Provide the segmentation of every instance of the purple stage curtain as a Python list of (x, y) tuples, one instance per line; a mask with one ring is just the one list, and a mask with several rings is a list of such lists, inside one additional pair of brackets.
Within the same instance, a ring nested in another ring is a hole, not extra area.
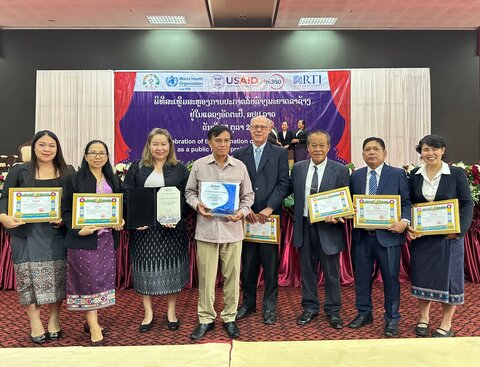
[[(293, 245), (293, 221), (290, 209), (284, 209), (282, 217), (282, 240), (279, 249), (279, 285), (297, 287), (301, 285), (301, 278), (299, 264), (299, 252)], [(480, 283), (480, 206), (476, 206), (472, 225), (465, 237), (465, 280), (475, 283)], [(10, 237), (0, 224), (0, 289), (15, 289), (16, 283), (11, 256)], [(128, 255), (128, 231), (122, 231), (120, 238), (120, 245), (117, 251), (117, 274), (116, 285), (117, 289), (125, 289), (132, 286), (132, 273)], [(350, 286), (354, 284), (354, 275), (351, 260), (351, 235), (352, 221), (348, 220), (345, 227), (347, 242), (347, 250), (342, 252), (340, 256), (341, 276), (341, 284)], [(187, 231), (189, 239), (190, 268), (191, 272), (190, 279), (187, 288), (196, 287), (198, 283), (196, 260), (196, 247), (194, 238), (195, 228), (195, 213), (190, 213), (187, 217)], [(400, 282), (409, 281), (410, 267), (410, 242), (408, 241), (402, 248), (402, 257), (400, 267)], [(381, 281), (380, 271), (375, 268), (374, 279)], [(319, 274), (319, 284), (323, 284), (323, 273)], [(222, 278), (220, 273), (216, 282), (221, 284)], [(260, 275), (259, 284), (263, 282)]]

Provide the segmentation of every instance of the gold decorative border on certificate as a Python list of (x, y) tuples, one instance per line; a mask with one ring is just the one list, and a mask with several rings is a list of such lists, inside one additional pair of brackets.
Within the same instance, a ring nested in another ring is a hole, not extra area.
[[(83, 227), (92, 225), (107, 228), (113, 227), (121, 224), (123, 217), (123, 194), (119, 193), (105, 194), (83, 193), (73, 193), (72, 214), (72, 229), (79, 229)], [(115, 214), (114, 212), (107, 223), (102, 222), (94, 223), (90, 222), (86, 223), (80, 219), (77, 222), (77, 213), (83, 209), (78, 207), (79, 201), (82, 198), (116, 198), (117, 200), (115, 206)]]
[[(8, 208), (8, 215), (20, 219), (26, 223), (36, 223), (57, 221), (61, 219), (61, 209), (62, 187), (9, 187)], [(51, 205), (58, 202), (58, 206), (51, 206), (49, 212), (40, 218), (29, 217), (23, 216), (20, 210), (21, 194), (24, 193), (50, 193), (51, 201)]]
[(258, 239), (250, 236), (248, 229), (248, 222), (244, 219), (244, 232), (245, 236), (244, 241), (255, 243), (270, 243), (279, 245), (281, 237), (280, 226), (280, 215), (271, 215), (267, 220), (272, 221), (271, 225), (272, 229), (275, 228), (275, 233), (271, 232), (271, 235), (269, 239)]
[[(314, 222), (324, 221), (328, 217), (338, 218), (339, 217), (350, 217), (354, 214), (354, 210), (350, 192), (349, 187), (345, 186), (340, 188), (326, 191), (311, 195), (307, 196), (307, 200), (310, 223), (316, 223)], [(344, 210), (339, 213), (334, 213), (316, 218), (312, 220), (313, 216), (312, 199), (317, 198), (315, 197), (323, 196), (335, 193), (342, 193), (343, 191), (345, 198), (345, 202), (347, 210)]]
[[(356, 212), (354, 216), (354, 228), (380, 229), (384, 229), (391, 225), (400, 220), (401, 212), (401, 195), (359, 195), (355, 194), (353, 197), (353, 201), (356, 207)], [(359, 215), (360, 208), (356, 200), (366, 199), (370, 200), (374, 199), (389, 200), (395, 200), (397, 203), (396, 217), (392, 219), (390, 216), (390, 224), (368, 224), (361, 221)]]
[[(453, 199), (438, 201), (427, 202), (414, 204), (412, 206), (412, 226), (417, 234), (425, 235), (448, 234), (456, 233), (460, 233), (459, 207), (458, 199)], [(452, 204), (453, 215), (455, 219), (455, 224), (451, 224), (451, 229), (445, 230), (422, 231), (420, 226), (419, 229), (417, 223), (416, 209), (421, 207), (430, 206), (444, 205), (446, 204)]]

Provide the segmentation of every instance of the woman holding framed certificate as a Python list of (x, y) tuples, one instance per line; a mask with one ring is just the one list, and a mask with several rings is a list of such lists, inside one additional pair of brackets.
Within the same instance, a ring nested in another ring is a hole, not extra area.
[[(411, 294), (418, 298), (420, 314), (420, 319), (415, 328), (415, 333), (419, 336), (427, 336), (429, 332), (429, 312), (432, 301), (442, 302), (443, 319), (439, 327), (432, 331), (432, 337), (448, 337), (453, 336), (452, 321), (456, 306), (464, 303), (464, 236), (470, 226), (473, 215), (473, 203), (466, 175), (462, 168), (447, 165), (442, 160), (446, 147), (445, 139), (437, 135), (428, 135), (420, 140), (416, 149), (425, 163), (411, 172), (409, 177), (411, 201), (413, 205), (412, 226), (408, 228), (410, 236), (413, 240), (411, 244)], [(442, 234), (442, 226), (448, 228), (455, 225), (459, 221), (458, 233), (445, 232), (450, 234)], [(443, 205), (448, 199), (458, 199), (458, 208), (454, 209), (453, 205)], [(420, 221), (415, 212), (423, 209), (428, 201), (430, 210), (423, 210)], [(425, 229), (429, 224), (434, 229), (439, 229), (430, 235)]]
[[(8, 203), (12, 202), (14, 198), (9, 198), (9, 190), (17, 188), (16, 198), (20, 198), (24, 193), (31, 193), (43, 187), (51, 189), (55, 188), (57, 193), (67, 175), (74, 172), (73, 167), (66, 165), (59, 140), (53, 132), (45, 130), (36, 133), (32, 140), (31, 151), (31, 161), (23, 164), (16, 165), (10, 170), (3, 188), (0, 203), (0, 221), (11, 235), (11, 241), (12, 255), (16, 277), (20, 303), (26, 307), (26, 311), (30, 321), (30, 334), (32, 342), (39, 344), (49, 340), (58, 340), (61, 336), (61, 331), (59, 317), (62, 302), (65, 298), (66, 262), (66, 251), (63, 245), (65, 232), (65, 228), (61, 220), (50, 221), (47, 217), (43, 222), (38, 218), (33, 222), (25, 223), (26, 219), (22, 219), (24, 212), (16, 209), (14, 215), (8, 215)], [(46, 334), (40, 316), (40, 308), (41, 304), (48, 304), (50, 312)], [(31, 213), (35, 212), (35, 201), (31, 200), (28, 205)], [(60, 211), (59, 206), (51, 211)], [(36, 216), (30, 213), (30, 217)]]
[[(166, 322), (169, 330), (177, 330), (180, 324), (177, 318), (175, 309), (177, 296), (189, 280), (190, 274), (189, 268), (188, 245), (185, 222), (182, 213), (185, 206), (184, 192), (189, 174), (188, 168), (176, 159), (174, 146), (172, 138), (167, 129), (155, 128), (149, 134), (140, 160), (133, 162), (128, 171), (124, 181), (124, 198), (128, 211), (127, 222), (130, 228), (133, 220), (137, 220), (141, 213), (154, 204), (155, 210), (151, 210), (152, 218), (143, 223), (135, 223), (134, 228), (130, 233), (129, 256), (133, 272), (133, 287), (143, 297), (144, 317), (139, 326), (139, 332), (147, 332), (152, 328), (154, 321), (153, 296), (166, 295), (167, 303)], [(140, 199), (133, 200), (134, 193), (138, 194), (139, 190), (148, 192), (153, 190), (153, 196)], [(169, 197), (167, 205), (166, 197), (161, 191), (168, 192), (165, 188), (176, 194)], [(158, 194), (155, 190), (160, 187)]]
[[(109, 159), (109, 152), (105, 142), (94, 140), (87, 144), (79, 171), (67, 179), (64, 187), (64, 191), (62, 216), (68, 229), (65, 239), (67, 250), (67, 309), (77, 311), (86, 311), (86, 322), (84, 326), (85, 332), (90, 332), (91, 346), (99, 346), (103, 344), (103, 335), (106, 331), (99, 325), (97, 310), (115, 304), (115, 288), (116, 260), (115, 249), (119, 243), (119, 232), (124, 224), (105, 224), (101, 221), (96, 222), (94, 213), (107, 211), (107, 216), (111, 217), (112, 205), (102, 205), (106, 198), (115, 203), (115, 199), (110, 199), (114, 194), (122, 191), (120, 179), (114, 174)], [(73, 198), (79, 193), (89, 193), (96, 194), (98, 204), (87, 204), (93, 207), (89, 209), (85, 200), (80, 204), (84, 214), (82, 220), (89, 224), (73, 229), (77, 219), (77, 203)]]

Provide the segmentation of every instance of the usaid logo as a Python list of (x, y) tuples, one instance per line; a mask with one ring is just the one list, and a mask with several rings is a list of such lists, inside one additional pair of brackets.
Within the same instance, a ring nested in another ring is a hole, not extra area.
[(148, 74), (144, 76), (143, 81), (143, 85), (145, 89), (150, 90), (154, 90), (158, 88), (160, 84), (160, 80), (158, 76), (154, 74)]
[(211, 86), (218, 89), (223, 88), (225, 84), (225, 80), (223, 76), (221, 75), (215, 75), (211, 77), (210, 82)]
[(170, 87), (174, 87), (178, 85), (178, 78), (172, 75), (166, 78), (166, 84)]
[(293, 84), (313, 85), (317, 85), (322, 84), (322, 79), (321, 75), (317, 74), (312, 74), (308, 75), (306, 74), (302, 74), (300, 75), (294, 75), (293, 78)]

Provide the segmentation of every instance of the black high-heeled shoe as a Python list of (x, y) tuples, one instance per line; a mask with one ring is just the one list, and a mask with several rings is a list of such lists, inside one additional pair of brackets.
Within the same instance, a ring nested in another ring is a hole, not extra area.
[[(90, 327), (88, 323), (86, 322), (85, 321), (83, 328), (84, 332), (86, 333), (90, 333)], [(108, 328), (105, 328), (101, 329), (102, 333), (104, 336), (108, 334), (109, 333), (109, 329)]]
[(54, 341), (60, 339), (62, 336), (62, 332), (60, 329), (59, 331), (53, 332), (48, 332), (46, 333), (46, 337), (50, 340)]
[(43, 335), (35, 336), (31, 336), (31, 341), (35, 344), (42, 344), (46, 342), (47, 341), (47, 337), (46, 334), (41, 334)]
[(142, 332), (147, 332), (153, 327), (154, 321), (154, 317), (152, 317), (152, 320), (147, 324), (142, 324), (142, 322), (139, 326), (139, 331)]
[(174, 331), (174, 330), (178, 330), (180, 325), (180, 321), (178, 320), (173, 322), (168, 320), (168, 314), (166, 315), (167, 325), (168, 329)]

